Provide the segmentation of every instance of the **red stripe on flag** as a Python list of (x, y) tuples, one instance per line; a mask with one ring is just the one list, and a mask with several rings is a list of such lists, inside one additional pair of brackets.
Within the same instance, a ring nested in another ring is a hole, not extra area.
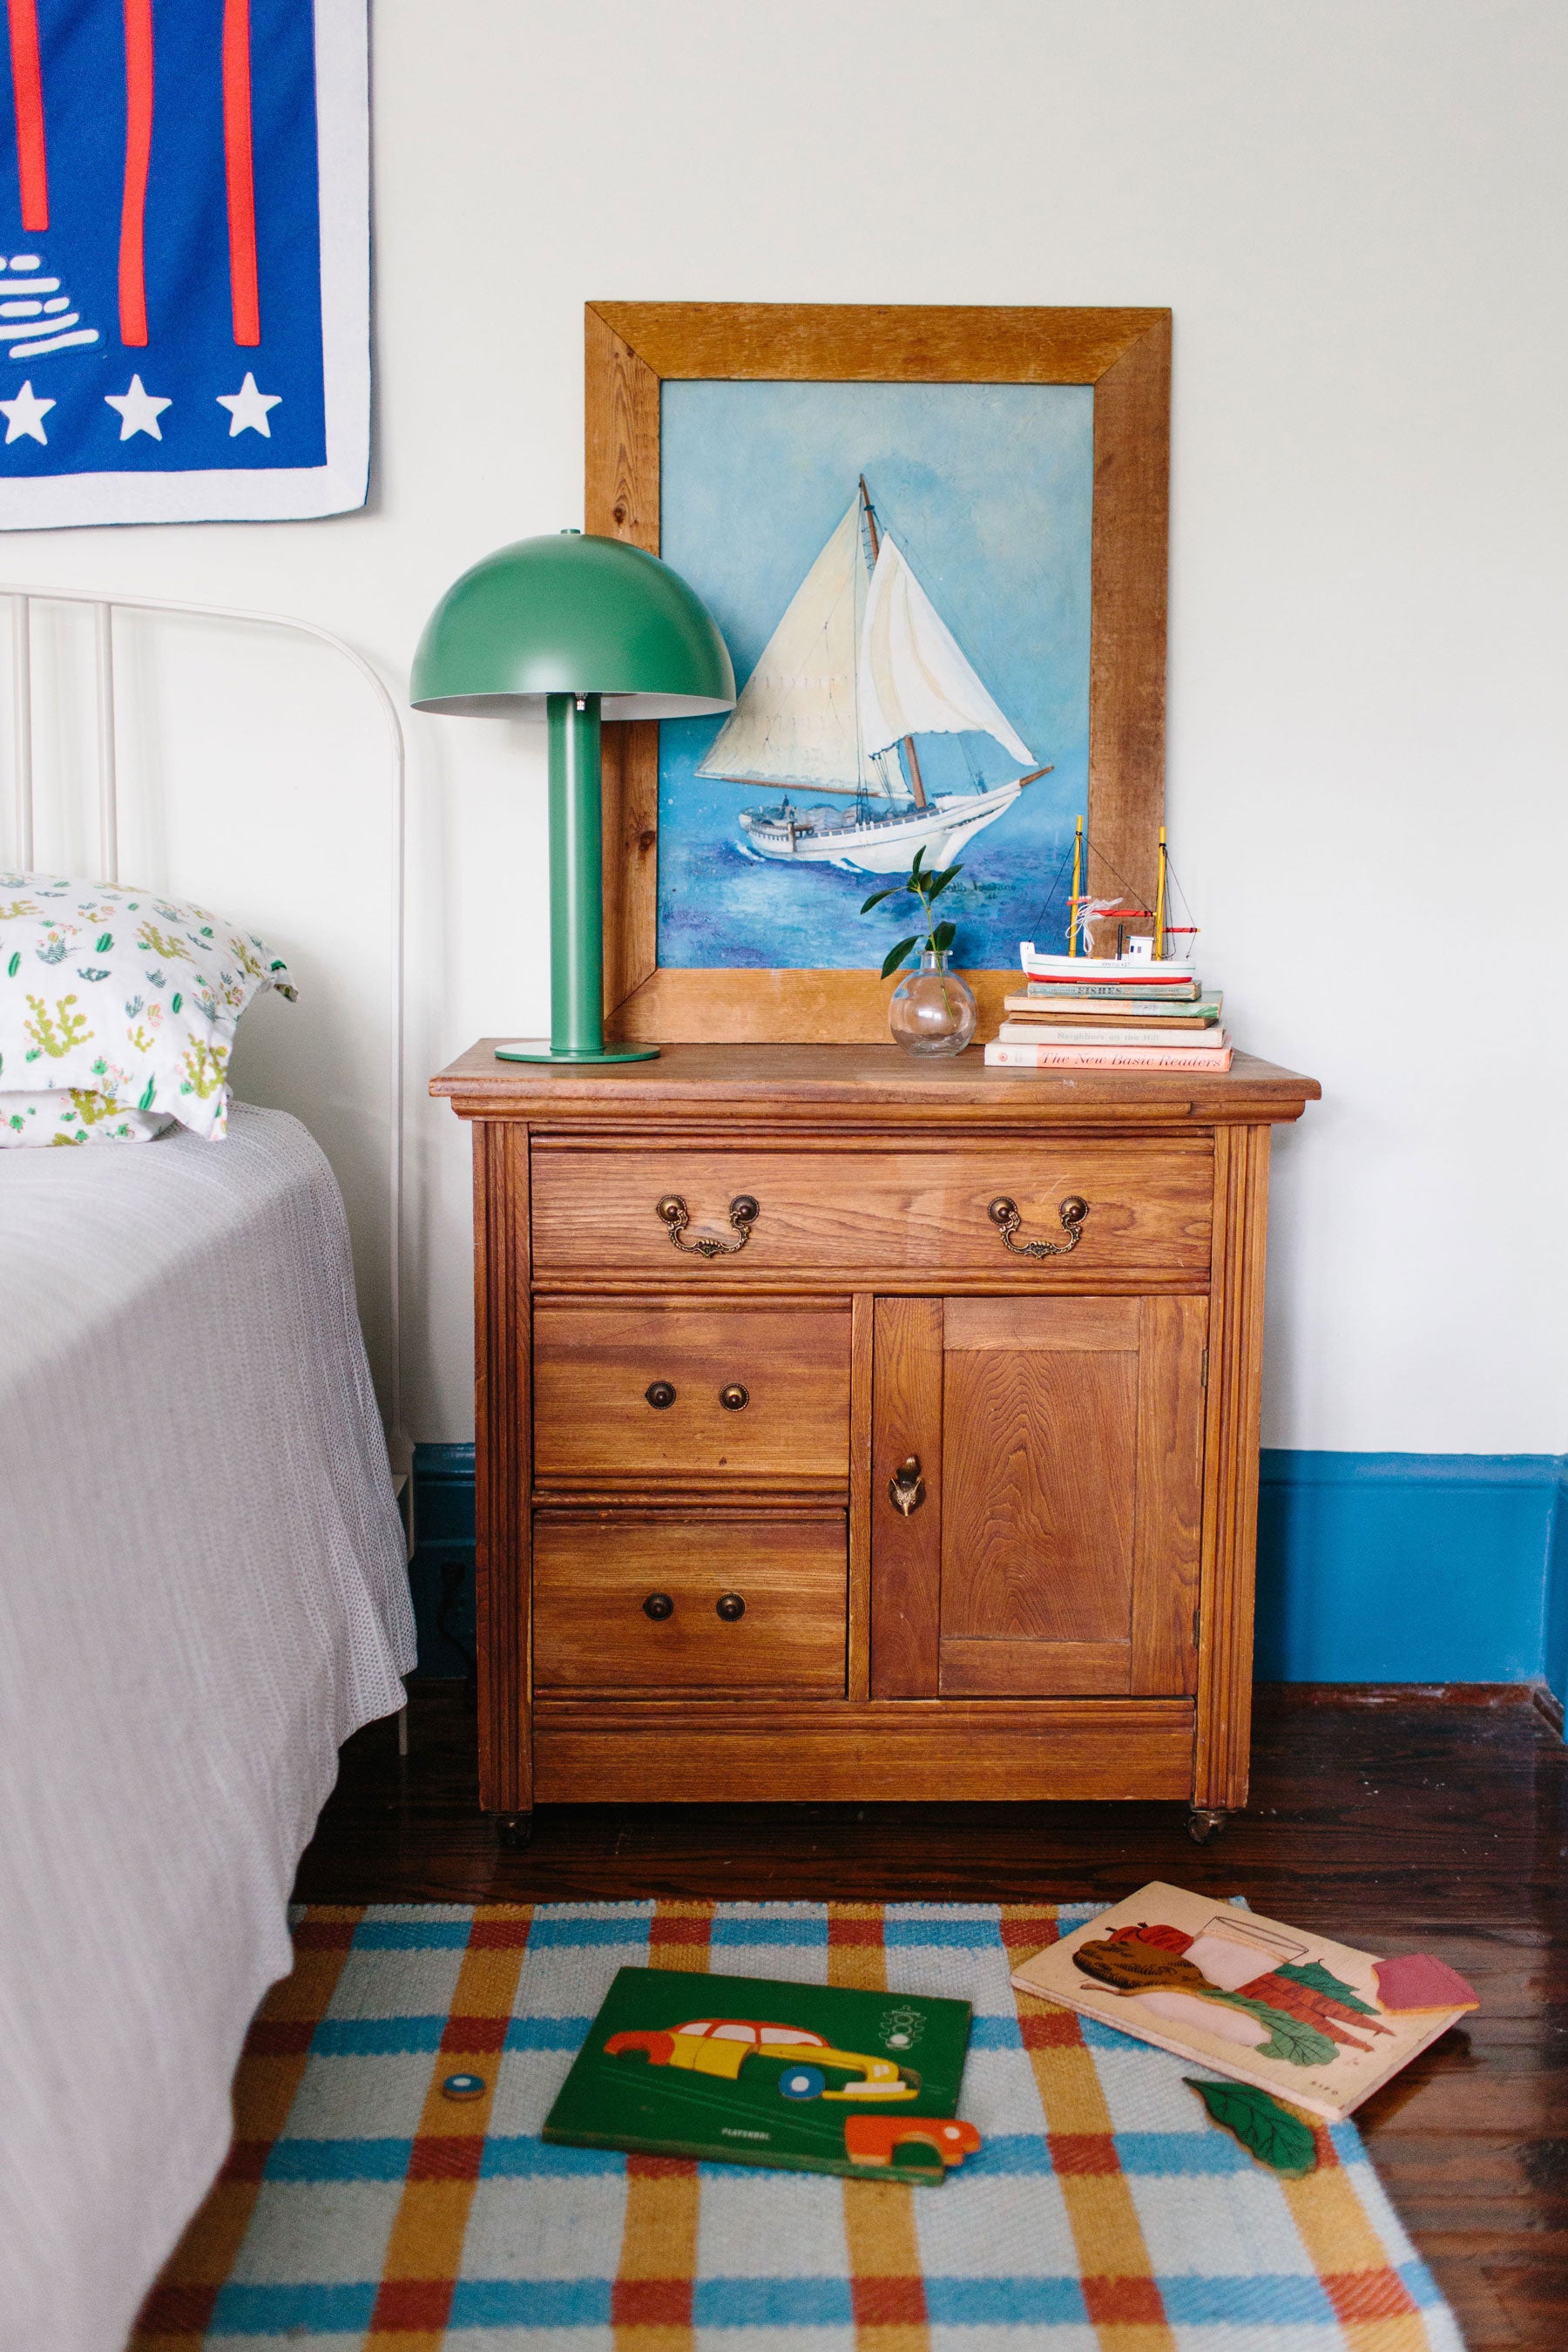
[(7, 0), (17, 147), (17, 163), (22, 225), (28, 232), (44, 232), (48, 226), (46, 138), (36, 0)]
[(228, 215), (233, 338), (237, 346), (257, 346), (260, 341), (254, 187), (250, 58), (249, 0), (225, 0), (223, 39), (223, 86), (226, 169)]
[(144, 216), (152, 140), (153, 103), (153, 47), (152, 0), (123, 0), (125, 37), (126, 142), (119, 263), (119, 299), (121, 342), (128, 346), (145, 346), (148, 341), (144, 263)]

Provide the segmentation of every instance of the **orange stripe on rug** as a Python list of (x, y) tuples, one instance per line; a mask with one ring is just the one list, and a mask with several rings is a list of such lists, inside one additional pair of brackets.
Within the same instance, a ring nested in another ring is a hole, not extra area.
[[(1039, 2094), (1052, 2161), (1074, 2237), (1085, 2304), (1102, 2352), (1174, 2352), (1175, 2339), (1167, 2319), (1134, 2202), (1116, 2149), (1112, 2123), (1091, 2053), (1074, 2012), (1015, 1990), (1020, 2032)], [(1058, 1927), (1035, 1916), (1042, 1930), (1028, 1947), (1032, 1950), (1057, 1939)]]
[(126, 2352), (196, 2352), (205, 2340), (220, 2290), (232, 2270), (249, 2226), (268, 2155), (283, 2131), (305, 2070), (314, 2031), (330, 2006), (364, 1906), (310, 1906), (293, 1927), (294, 1966), (290, 1973), (269, 1990), (253, 2023), (237, 2070), (233, 2094), (235, 2134), (225, 2165), (145, 2301)]
[[(446, 2333), (493, 2104), (497, 2075), (526, 1952), (532, 1906), (488, 1906), (475, 1915), (411, 2152), (408, 2172), (391, 2231), (367, 2339), (381, 2352), (438, 2352)], [(442, 2084), (457, 2073), (479, 2075), (488, 2086), (481, 2097), (457, 2103), (443, 2095)]]
[[(843, 2208), (858, 2352), (929, 2352), (930, 2334), (913, 2202), (917, 2191), (908, 2183), (847, 2179), (843, 2185)], [(833, 1985), (860, 1990), (888, 1990), (883, 1905), (834, 1904), (828, 1913), (828, 1982)]]
[[(626, 2199), (621, 2249), (612, 2290), (611, 2313), (616, 2352), (694, 2352), (693, 2294), (697, 2267), (700, 2202), (699, 2166), (691, 2159), (637, 2155), (627, 2156)], [(713, 1903), (671, 1901), (658, 1903), (649, 1929), (648, 1965), (653, 1968), (706, 1972), (710, 1968)]]
[(1326, 2125), (1302, 2113), (1302, 2119), (1312, 2125), (1319, 2168), (1299, 2179), (1281, 2176), (1280, 2184), (1297, 2226), (1343, 2332), (1349, 2352), (1430, 2352), (1431, 2339), (1423, 2316), (1394, 2268), (1337, 2155)]

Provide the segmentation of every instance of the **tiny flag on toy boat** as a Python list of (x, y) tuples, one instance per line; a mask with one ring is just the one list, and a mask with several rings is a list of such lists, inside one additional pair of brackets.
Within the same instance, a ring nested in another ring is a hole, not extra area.
[(151, 0), (6, 0), (8, 32), (0, 92), (0, 527), (319, 516), (363, 505), (368, 457), (368, 125), (365, 0), (223, 0), (155, 10)]

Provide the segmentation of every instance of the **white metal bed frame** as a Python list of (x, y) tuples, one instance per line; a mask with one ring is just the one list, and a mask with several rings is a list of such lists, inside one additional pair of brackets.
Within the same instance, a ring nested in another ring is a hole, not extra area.
[(389, 941), (393, 1010), (389, 1168), (389, 1291), (391, 1345), (388, 1433), (395, 1472), (407, 1468), (408, 1442), (402, 1424), (402, 1309), (405, 1079), (405, 751), (399, 714), (389, 689), (371, 664), (344, 640), (313, 623), (277, 613), (54, 587), (0, 585), (12, 608), (16, 800), (18, 861), (24, 871), (33, 866), (36, 822), (31, 610), (35, 603), (86, 606), (94, 614), (100, 873), (93, 878), (119, 882), (119, 806), (114, 617), (117, 612), (160, 614), (287, 631), (325, 646), (355, 671), (370, 688), (384, 722), (387, 739), (392, 877)]

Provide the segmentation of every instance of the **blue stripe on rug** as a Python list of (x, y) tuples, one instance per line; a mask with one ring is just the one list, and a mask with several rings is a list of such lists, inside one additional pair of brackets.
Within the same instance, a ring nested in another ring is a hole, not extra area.
[(607, 1917), (560, 1916), (535, 1915), (530, 1929), (529, 1948), (546, 1947), (585, 1948), (605, 1946), (647, 1944), (652, 1912)]
[(1223, 2276), (1219, 2275), (1161, 2274), (1155, 2279), (1169, 2321), (1175, 2326), (1247, 2326), (1335, 2323), (1336, 2314), (1318, 2277), (1309, 2273)]
[(815, 2275), (784, 2277), (725, 2277), (700, 2279), (693, 2285), (693, 2322), (699, 2327), (769, 2326), (773, 2327), (850, 2326), (854, 2318), (850, 2284), (847, 2279)]
[(481, 2159), (480, 2177), (510, 2179), (616, 2175), (624, 2170), (626, 2159), (621, 2151), (545, 2142), (532, 2136), (492, 2135), (487, 2139)]
[(426, 1922), (364, 1918), (355, 1928), (352, 1948), (356, 1951), (466, 1948), (468, 1942), (471, 1924), (468, 1920), (438, 1919)]
[(329, 2284), (321, 2283), (251, 2284), (228, 2282), (220, 2288), (208, 2330), (211, 2335), (282, 2335), (291, 2330), (301, 2333), (363, 2332), (368, 2327), (379, 2288), (377, 2280)]
[(930, 2320), (950, 2326), (1047, 2326), (1087, 2322), (1089, 2315), (1079, 2279), (1068, 2275), (1010, 2276), (984, 2279), (926, 2274), (923, 2284)]
[(827, 1918), (742, 1916), (738, 1918), (721, 1914), (714, 1917), (710, 1941), (712, 1948), (750, 1947), (826, 1948), (828, 1943)]
[[(333, 2182), (401, 2180), (406, 2173), (414, 2142), (409, 2137), (369, 2137), (363, 2138), (288, 2138), (277, 2142), (268, 2155), (265, 2178), (275, 2182)], [(1250, 2170), (1250, 2159), (1236, 2143), (1219, 2133), (1118, 2133), (1114, 2143), (1123, 2172), (1135, 2177), (1211, 2176)], [(481, 2178), (511, 2179), (615, 2175), (625, 2166), (620, 2152), (545, 2142), (531, 2135), (497, 2135), (487, 2138), (481, 2161)], [(1054, 2168), (1040, 2134), (995, 2134), (986, 2139), (970, 2171), (1046, 2178)], [(704, 2163), (703, 2177), (733, 2178), (731, 2167)]]
[(401, 2181), (406, 2175), (413, 2147), (412, 2137), (357, 2137), (334, 2139), (282, 2139), (274, 2144), (268, 2157), (263, 2177), (269, 2181), (296, 2182)]
[(612, 2282), (607, 2278), (541, 2281), (498, 2279), (460, 2279), (457, 2282), (447, 2324), (449, 2330), (501, 2326), (544, 2328), (605, 2327), (610, 2323)]

